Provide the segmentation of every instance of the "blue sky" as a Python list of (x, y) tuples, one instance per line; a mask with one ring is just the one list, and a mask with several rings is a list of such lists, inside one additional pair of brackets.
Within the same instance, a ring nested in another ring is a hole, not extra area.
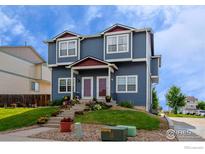
[(115, 23), (120, 23), (138, 28), (149, 27), (153, 28), (155, 35), (155, 54), (162, 54), (162, 67), (160, 70), (160, 84), (156, 86), (162, 106), (166, 109), (164, 96), (170, 86), (174, 84), (180, 87), (185, 94), (195, 96), (201, 100), (205, 100), (205, 29), (205, 19), (203, 16), (205, 13), (205, 6), (0, 6), (0, 45), (23, 45), (26, 40), (28, 45), (34, 46), (39, 53), (47, 60), (47, 46), (42, 41), (52, 37), (66, 29), (81, 34), (93, 34), (101, 32), (104, 29)]

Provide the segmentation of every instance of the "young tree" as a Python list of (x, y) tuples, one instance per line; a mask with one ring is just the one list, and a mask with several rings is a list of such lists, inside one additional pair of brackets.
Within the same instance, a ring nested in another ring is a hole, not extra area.
[(153, 101), (152, 108), (153, 110), (157, 110), (159, 107), (159, 100), (157, 96), (157, 92), (155, 88), (153, 88), (152, 93), (152, 103)]
[(180, 107), (181, 107), (185, 106), (186, 102), (185, 101), (186, 96), (182, 93), (180, 88), (176, 86), (172, 86), (169, 90), (166, 95), (167, 103), (168, 106), (172, 108), (175, 114), (177, 114), (178, 111)]
[(197, 107), (197, 109), (205, 110), (205, 101), (199, 101)]

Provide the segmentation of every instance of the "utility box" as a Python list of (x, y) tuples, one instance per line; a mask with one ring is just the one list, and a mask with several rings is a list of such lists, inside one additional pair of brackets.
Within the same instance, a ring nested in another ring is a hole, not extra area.
[(135, 137), (137, 135), (137, 131), (136, 126), (131, 126), (121, 125), (117, 125), (117, 127), (126, 128), (128, 129), (128, 132), (127, 136), (130, 137)]
[(128, 131), (127, 133), (128, 129), (126, 127), (122, 128), (124, 127), (114, 127), (109, 126), (101, 128), (101, 140), (104, 141), (127, 141), (127, 135)]

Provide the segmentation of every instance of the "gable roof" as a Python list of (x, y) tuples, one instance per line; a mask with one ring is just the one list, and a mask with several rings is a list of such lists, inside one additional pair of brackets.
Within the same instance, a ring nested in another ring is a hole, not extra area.
[[(85, 63), (84, 62), (89, 61), (92, 63), (91, 65), (96, 65), (94, 66), (99, 65), (109, 65), (115, 68), (116, 70), (117, 68), (118, 67), (114, 64), (112, 64), (110, 63), (99, 59), (91, 56), (88, 56), (84, 58), (75, 62), (70, 65), (69, 64), (69, 69), (70, 67), (79, 66), (90, 66), (86, 64), (88, 64), (89, 63)], [(81, 65), (83, 63), (85, 64)]]
[(36, 64), (45, 63), (45, 61), (32, 46), (0, 46), (0, 51), (8, 54), (23, 60)]
[(116, 28), (121, 28), (123, 30), (134, 30), (135, 28), (124, 25), (120, 24), (116, 23), (118, 24), (111, 25), (113, 26), (106, 28), (103, 32), (102, 30), (101, 34), (107, 33), (105, 32), (110, 32), (112, 30)]
[[(147, 28), (137, 29), (133, 27), (127, 26), (122, 24), (116, 23), (118, 24), (115, 24), (107, 28), (103, 31), (97, 34), (91, 35), (82, 35), (69, 31), (67, 31), (67, 30), (57, 35), (51, 39), (49, 39), (42, 42), (47, 43), (53, 42), (58, 38), (66, 34), (66, 33), (81, 38), (87, 38), (100, 37), (105, 33), (111, 30), (116, 28), (121, 28), (121, 30), (129, 30), (137, 32), (149, 31), (153, 31), (152, 30), (151, 28)], [(120, 29), (118, 29), (119, 32)]]

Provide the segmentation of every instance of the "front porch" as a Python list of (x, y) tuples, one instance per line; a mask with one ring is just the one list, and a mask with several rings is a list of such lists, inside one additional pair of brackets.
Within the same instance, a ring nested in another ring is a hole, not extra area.
[(94, 98), (101, 101), (105, 101), (105, 96), (111, 96), (114, 100), (114, 93), (112, 92), (112, 88), (111, 88), (114, 81), (112, 78), (114, 72), (118, 69), (116, 65), (114, 64), (108, 63), (92, 57), (88, 57), (76, 62), (66, 68), (69, 68), (71, 73), (71, 91), (70, 95), (72, 99), (74, 96), (78, 96), (81, 100), (88, 101), (93, 99)]

